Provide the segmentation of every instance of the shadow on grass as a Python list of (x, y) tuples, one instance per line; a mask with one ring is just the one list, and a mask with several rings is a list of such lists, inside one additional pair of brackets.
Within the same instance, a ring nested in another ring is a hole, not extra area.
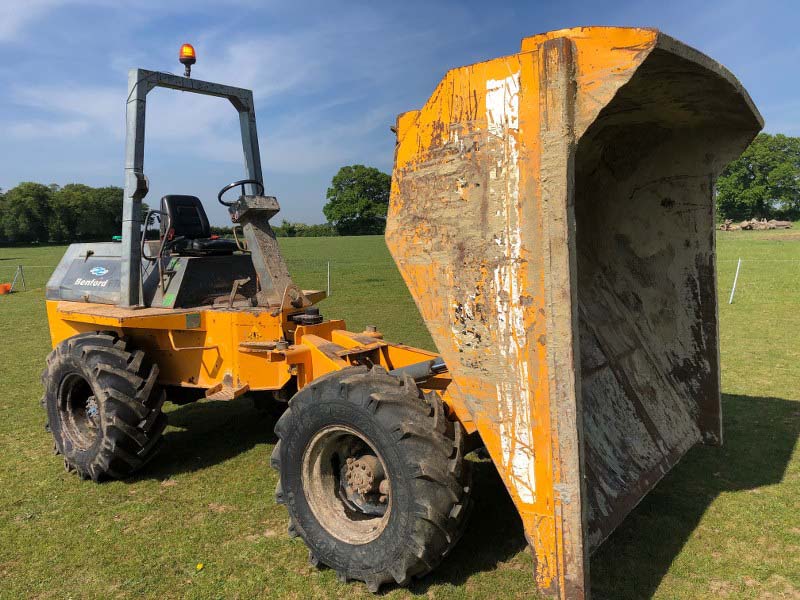
[(166, 479), (177, 474), (197, 471), (223, 462), (249, 450), (259, 444), (278, 442), (273, 430), (276, 418), (268, 412), (257, 410), (249, 396), (243, 396), (231, 401), (202, 401), (183, 405), (167, 411), (170, 427), (163, 437), (163, 446), (153, 461), (128, 481), (133, 482), (144, 479)]
[[(710, 503), (722, 492), (748, 490), (781, 482), (800, 433), (800, 402), (736, 395), (723, 395), (725, 442), (723, 447), (696, 446), (683, 459), (641, 503), (597, 551), (591, 560), (592, 597), (604, 599), (650, 598), (699, 522)], [(274, 444), (277, 440), (273, 432), (275, 417), (254, 408), (250, 398), (244, 397), (232, 401), (204, 402), (185, 405), (169, 412), (171, 429), (164, 435), (165, 445), (157, 459), (134, 479), (165, 479), (176, 474), (195, 471), (223, 462), (262, 443)], [(413, 583), (410, 589), (414, 594), (424, 595), (433, 584), (462, 585), (474, 574), (493, 570), (525, 549), (526, 543), (520, 519), (492, 463), (485, 461), (473, 463), (473, 513), (463, 538), (432, 574)], [(395, 586), (385, 586), (384, 591), (389, 593)], [(534, 584), (531, 572), (531, 591)]]
[(749, 490), (781, 482), (800, 434), (800, 403), (776, 398), (765, 398), (723, 394), (724, 447), (696, 446), (683, 459), (641, 503), (597, 551), (591, 561), (592, 598), (651, 598), (673, 561), (695, 529), (707, 508), (721, 493)]
[[(680, 552), (712, 501), (722, 492), (748, 490), (781, 482), (800, 434), (800, 403), (776, 398), (764, 398), (723, 394), (723, 412), (726, 444), (722, 447), (696, 446), (683, 459), (640, 504), (591, 558), (592, 598), (605, 600), (648, 598), (652, 597), (675, 558)], [(453, 551), (431, 575), (413, 584), (411, 589), (415, 594), (424, 595), (433, 583), (460, 585), (477, 572), (490, 571), (525, 548), (526, 543), (520, 519), (492, 463), (477, 463), (474, 486), (475, 508), (465, 535)], [(535, 589), (531, 572), (531, 592)]]
[[(419, 580), (415, 580), (410, 587), (411, 593), (424, 596), (432, 585), (442, 584), (461, 585), (476, 573), (495, 570), (499, 564), (512, 558), (527, 546), (520, 518), (492, 462), (485, 460), (473, 463), (473, 509), (464, 535), (451, 552), (431, 574)], [(396, 588), (392, 585), (388, 585), (383, 588), (387, 592)]]
[[(178, 474), (196, 471), (225, 461), (262, 443), (274, 444), (278, 441), (273, 431), (276, 417), (268, 412), (255, 409), (251, 398), (244, 396), (231, 401), (205, 401), (187, 404), (167, 411), (170, 427), (164, 435), (164, 445), (155, 459), (139, 473), (126, 481), (131, 483), (145, 479), (163, 480)], [(442, 583), (461, 584), (477, 572), (494, 570), (500, 562), (508, 560), (524, 549), (526, 544), (520, 519), (492, 463), (488, 461), (473, 462), (474, 509), (467, 530), (462, 539), (439, 567), (429, 576), (415, 582), (410, 590), (415, 593), (425, 593), (432, 584)], [(384, 590), (389, 592), (394, 586), (385, 586)]]

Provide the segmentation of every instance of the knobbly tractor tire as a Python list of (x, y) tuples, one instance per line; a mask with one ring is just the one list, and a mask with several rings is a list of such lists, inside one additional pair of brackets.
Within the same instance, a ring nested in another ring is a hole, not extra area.
[(99, 333), (84, 333), (64, 340), (49, 354), (42, 378), (44, 393), (42, 403), (47, 413), (47, 427), (54, 437), (55, 452), (62, 455), (66, 471), (76, 471), (81, 478), (96, 481), (125, 478), (144, 465), (157, 451), (167, 420), (161, 409), (166, 395), (157, 383), (158, 367), (147, 361), (143, 352), (128, 348), (125, 340), (113, 334)]
[(381, 368), (353, 367), (319, 378), (296, 394), (274, 428), (279, 438), (270, 461), (279, 474), (275, 501), (286, 505), (290, 518), (289, 533), (300, 536), (308, 547), (311, 564), (333, 568), (341, 581), (363, 580), (371, 592), (377, 592), (382, 584), (393, 581), (402, 586), (434, 569), (460, 538), (465, 526), (470, 500), (470, 472), (464, 458), (464, 431), (459, 423), (450, 420), (437, 393), (422, 394), (412, 379), (393, 377)]

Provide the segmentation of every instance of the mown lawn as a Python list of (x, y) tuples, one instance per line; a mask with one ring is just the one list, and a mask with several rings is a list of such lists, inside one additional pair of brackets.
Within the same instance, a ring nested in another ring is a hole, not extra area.
[[(134, 480), (96, 485), (66, 474), (43, 427), (39, 377), (49, 346), (42, 288), (64, 248), (34, 248), (0, 248), (0, 281), (9, 281), (17, 264), (24, 264), (29, 291), (0, 298), (0, 567), (0, 598), (256, 598), (372, 597), (362, 584), (339, 584), (332, 571), (317, 571), (308, 565), (305, 545), (286, 536), (286, 510), (274, 503), (275, 474), (267, 466), (274, 439), (271, 417), (254, 410), (246, 397), (229, 403), (207, 402), (171, 408), (163, 453)], [(719, 234), (719, 274), (725, 428), (724, 448), (696, 447), (641, 504), (593, 558), (591, 566), (596, 598), (800, 598), (800, 366), (800, 232), (732, 232)], [(305, 288), (325, 288), (327, 260), (331, 260), (332, 296), (321, 305), (326, 316), (344, 318), (354, 330), (376, 323), (390, 339), (431, 348), (431, 341), (380, 237), (283, 240), (283, 247), (295, 279)], [(386, 597), (511, 598), (532, 596), (531, 561), (517, 516), (490, 462), (476, 464), (476, 510), (465, 537), (437, 571), (408, 590), (388, 589)], [(726, 304), (738, 256), (744, 259), (734, 304)]]

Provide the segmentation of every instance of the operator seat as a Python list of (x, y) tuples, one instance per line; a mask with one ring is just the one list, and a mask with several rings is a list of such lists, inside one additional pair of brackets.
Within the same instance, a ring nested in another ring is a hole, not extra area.
[[(236, 241), (217, 237), (212, 238), (208, 219), (201, 202), (197, 197), (185, 195), (167, 195), (161, 198), (161, 212), (167, 215), (169, 219), (162, 219), (161, 226), (161, 235), (166, 237), (167, 241), (165, 245), (171, 252), (181, 255), (198, 256), (231, 254), (238, 249)], [(169, 230), (165, 229), (169, 223)]]

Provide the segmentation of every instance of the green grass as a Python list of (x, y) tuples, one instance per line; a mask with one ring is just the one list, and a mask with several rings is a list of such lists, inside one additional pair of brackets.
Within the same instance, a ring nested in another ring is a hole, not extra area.
[[(172, 408), (163, 454), (134, 480), (95, 485), (65, 473), (43, 428), (39, 376), (49, 346), (42, 287), (64, 248), (0, 248), (0, 281), (10, 280), (16, 264), (24, 264), (29, 291), (0, 298), (0, 458), (0, 598), (255, 598), (371, 597), (362, 584), (339, 584), (332, 571), (317, 571), (308, 565), (305, 545), (286, 536), (286, 511), (273, 502), (275, 475), (267, 466), (274, 439), (271, 418), (252, 409), (246, 397), (229, 403), (207, 402)], [(800, 235), (790, 232), (725, 232), (719, 235), (719, 274), (725, 429), (725, 447), (697, 447), (666, 477), (594, 556), (591, 565), (595, 597), (732, 598), (798, 597), (800, 591), (800, 453), (796, 444), (800, 428), (800, 286)], [(380, 238), (311, 238), (281, 240), (290, 268), (301, 287), (325, 289), (326, 261), (331, 260), (333, 296), (322, 304), (324, 315), (345, 318), (352, 330), (377, 323), (390, 339), (431, 348), (431, 340)], [(387, 597), (471, 598), (530, 597), (532, 564), (516, 514), (490, 462), (476, 464), (476, 510), (463, 540), (435, 573), (406, 590), (389, 589)], [(734, 304), (726, 304), (738, 256), (744, 259)]]

